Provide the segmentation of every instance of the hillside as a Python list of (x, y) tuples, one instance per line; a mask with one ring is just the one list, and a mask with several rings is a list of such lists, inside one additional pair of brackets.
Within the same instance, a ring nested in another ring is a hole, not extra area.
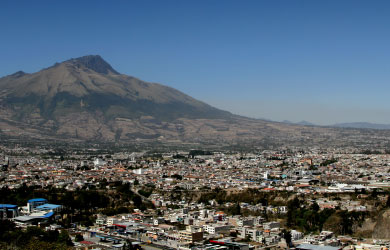
[(229, 113), (214, 108), (174, 89), (158, 84), (145, 82), (135, 78), (120, 74), (99, 56), (87, 56), (69, 60), (33, 74), (27, 74), (20, 72), (0, 79), (0, 87), (2, 91), (0, 97), (3, 105), (12, 110), (14, 114), (12, 118), (18, 121), (39, 120), (43, 123), (46, 119), (56, 121), (62, 116), (74, 113), (86, 112), (99, 113), (108, 120), (118, 118), (139, 118), (143, 116), (152, 116), (161, 120), (169, 120), (181, 117), (194, 118), (229, 117)]
[(381, 131), (333, 128), (327, 128), (280, 123), (241, 117), (213, 107), (170, 87), (159, 84), (146, 82), (131, 76), (120, 74), (99, 56), (84, 56), (59, 63), (35, 73), (28, 74), (20, 71), (0, 79), (0, 135), (21, 138), (30, 138), (62, 140), (120, 142), (148, 141), (173, 142), (177, 143), (238, 144), (248, 146), (260, 144), (273, 145), (295, 144), (300, 145), (353, 145), (374, 143), (378, 145), (386, 144), (389, 137), (389, 131)]

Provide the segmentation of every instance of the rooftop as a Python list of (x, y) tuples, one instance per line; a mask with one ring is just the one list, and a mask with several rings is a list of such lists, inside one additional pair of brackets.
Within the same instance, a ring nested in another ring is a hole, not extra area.
[(296, 247), (296, 249), (307, 250), (338, 250), (341, 248), (339, 247), (325, 246), (319, 245), (305, 244), (301, 244)]
[(41, 206), (36, 207), (36, 209), (43, 210), (50, 210), (55, 209), (61, 207), (61, 205), (51, 204), (42, 204), (44, 205), (39, 205)]
[(15, 209), (19, 206), (16, 205), (8, 204), (0, 204), (0, 208), (4, 208)]
[(47, 199), (41, 198), (36, 198), (28, 200), (28, 203), (37, 202), (42, 201), (43, 202), (47, 202)]

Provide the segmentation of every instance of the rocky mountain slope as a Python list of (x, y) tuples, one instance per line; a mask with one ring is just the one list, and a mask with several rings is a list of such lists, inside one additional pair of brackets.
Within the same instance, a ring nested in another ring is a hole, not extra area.
[(86, 56), (59, 63), (35, 73), (29, 74), (20, 71), (0, 79), (0, 135), (30, 138), (73, 140), (131, 142), (135, 140), (151, 140), (198, 143), (230, 144), (239, 143), (250, 145), (259, 143), (268, 144), (284, 144), (288, 143), (313, 144), (325, 143), (331, 145), (369, 143), (375, 133), (375, 145), (387, 143), (389, 136), (389, 131), (381, 131), (312, 127), (272, 122), (241, 117), (210, 106), (174, 89), (160, 84), (150, 83), (119, 73), (99, 56)]
[(30, 119), (57, 120), (62, 116), (74, 113), (85, 112), (100, 112), (106, 119), (117, 118), (139, 118), (146, 115), (165, 120), (169, 120), (181, 117), (195, 118), (228, 117), (229, 113), (214, 108), (206, 104), (196, 100), (174, 89), (158, 84), (148, 83), (132, 77), (120, 74), (99, 56), (87, 56), (69, 60), (33, 74), (26, 74), (21, 71), (0, 80), (0, 87), (2, 91), (0, 98), (7, 108), (13, 109), (17, 113), (15, 119), (21, 121), (26, 121)]

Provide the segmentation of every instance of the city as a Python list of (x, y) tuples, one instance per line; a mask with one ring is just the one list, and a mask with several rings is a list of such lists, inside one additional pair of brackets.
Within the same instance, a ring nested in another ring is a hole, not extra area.
[(390, 250), (390, 32), (390, 0), (142, 0), (73, 0), (61, 1), (1, 0), (0, 6), (0, 250)]
[[(48, 229), (67, 229), (75, 247), (81, 249), (94, 247), (120, 249), (132, 242), (134, 246), (176, 249), (254, 249), (295, 247), (299, 249), (316, 249), (323, 246), (339, 249), (346, 247), (358, 249), (380, 249), (388, 245), (386, 226), (389, 221), (387, 215), (390, 208), (390, 156), (383, 152), (372, 153), (349, 149), (342, 150), (313, 148), (304, 150), (297, 149), (267, 150), (256, 153), (228, 153), (197, 150), (160, 153), (136, 152), (120, 152), (112, 154), (81, 154), (70, 150), (65, 157), (53, 155), (46, 149), (36, 150), (36, 154), (22, 155), (23, 148), (3, 148), (2, 152), (1, 191), (3, 214), (2, 219), (10, 218), (21, 228), (33, 225), (43, 225)], [(24, 190), (25, 194), (34, 195), (28, 201), (16, 194)], [(54, 199), (56, 206), (41, 196)]]

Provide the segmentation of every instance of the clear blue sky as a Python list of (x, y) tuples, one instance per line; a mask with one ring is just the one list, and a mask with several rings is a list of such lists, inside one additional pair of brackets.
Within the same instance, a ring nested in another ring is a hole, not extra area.
[(339, 122), (362, 121), (382, 123), (390, 123), (390, 1), (296, 0), (240, 1), (216, 0), (94, 1), (29, 1), (5, 0), (0, 2), (0, 77), (19, 70), (34, 72), (60, 61), (89, 54), (99, 54), (119, 72), (138, 77), (144, 80), (166, 84), (217, 107), (247, 116), (277, 120), (287, 119), (294, 121), (306, 120), (320, 124), (329, 124)]

